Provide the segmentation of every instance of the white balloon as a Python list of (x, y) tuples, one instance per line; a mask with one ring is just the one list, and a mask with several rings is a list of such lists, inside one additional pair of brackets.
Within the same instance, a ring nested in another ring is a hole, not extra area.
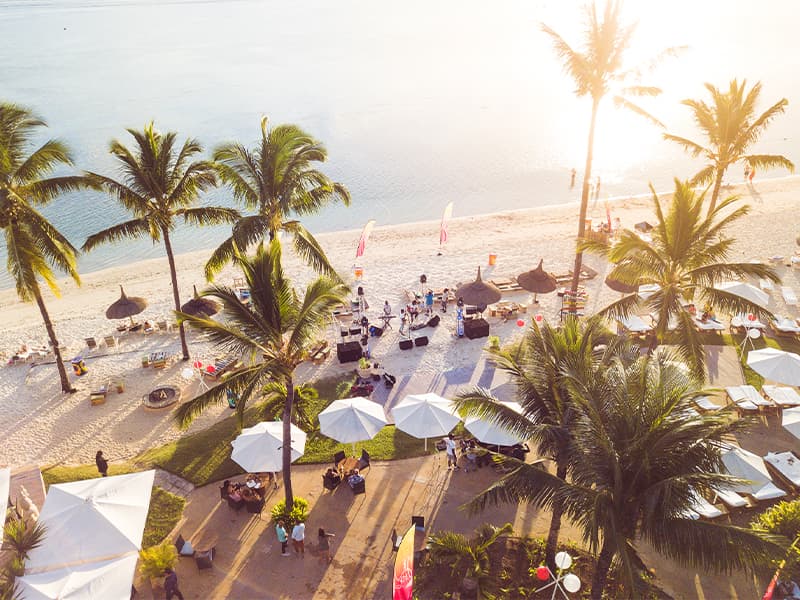
[(572, 563), (572, 557), (566, 552), (562, 551), (555, 554), (555, 563), (558, 568), (562, 570), (568, 569)]
[(192, 368), (186, 367), (188, 368), (184, 368), (181, 372), (181, 375), (183, 378), (188, 380), (193, 378), (194, 374), (194, 372)]
[(579, 578), (574, 574), (570, 573), (563, 578), (562, 582), (564, 587), (568, 592), (573, 593), (577, 592), (581, 586), (581, 582)]

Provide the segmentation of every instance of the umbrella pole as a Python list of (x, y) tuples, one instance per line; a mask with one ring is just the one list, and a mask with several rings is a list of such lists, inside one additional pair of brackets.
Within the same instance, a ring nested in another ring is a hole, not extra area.
[(427, 438), (424, 438), (424, 450), (427, 454)]
[(353, 457), (357, 456), (356, 455), (356, 446), (355, 442), (352, 443), (353, 449)]
[(537, 298), (538, 297), (538, 293), (534, 293), (534, 297), (533, 302), (534, 304), (538, 304), (539, 302)]

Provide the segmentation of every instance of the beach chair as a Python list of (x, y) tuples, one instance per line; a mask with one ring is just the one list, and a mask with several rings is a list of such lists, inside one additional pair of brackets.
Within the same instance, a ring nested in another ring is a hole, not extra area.
[(104, 404), (106, 402), (106, 398), (110, 388), (110, 383), (105, 383), (97, 390), (90, 393), (90, 406), (96, 406)]
[(770, 280), (764, 279), (760, 279), (759, 282), (759, 286), (761, 290), (766, 292), (769, 293), (773, 291), (774, 289), (774, 285)]
[(617, 320), (622, 329), (633, 336), (640, 337), (645, 337), (654, 329), (649, 325), (638, 315), (630, 315), (626, 318), (621, 318)]
[(795, 338), (800, 334), (800, 326), (797, 325), (795, 321), (787, 317), (779, 316), (770, 323), (775, 336)]
[(118, 349), (119, 346), (117, 337), (112, 335), (110, 336), (104, 336), (104, 343), (108, 349)]
[(85, 342), (87, 347), (90, 352), (95, 351), (98, 347), (97, 341), (96, 341), (94, 337), (89, 337), (91, 338), (85, 338)]
[(171, 327), (166, 320), (158, 320), (160, 321), (156, 321), (156, 328), (157, 326), (159, 332), (161, 333), (165, 333), (172, 329), (171, 328)]
[(687, 516), (695, 520), (702, 519), (711, 520), (722, 516), (728, 514), (728, 511), (722, 506), (719, 507), (708, 501), (695, 490), (692, 490), (692, 499)]
[(694, 398), (693, 402), (698, 411), (702, 413), (708, 413), (717, 411), (722, 409), (723, 407), (713, 402), (709, 397), (705, 396)]
[(719, 505), (718, 503), (721, 502), (731, 508), (743, 508), (748, 506), (747, 500), (736, 492), (731, 490), (714, 489), (715, 497), (713, 500), (714, 504)]
[(777, 410), (776, 405), (766, 398), (764, 398), (752, 385), (742, 385), (740, 386), (730, 386), (725, 388), (726, 394), (730, 402), (736, 406), (737, 412), (744, 413), (750, 413), (762, 411)]
[(792, 387), (772, 385), (767, 384), (762, 387), (762, 392), (764, 396), (776, 404), (781, 409), (794, 406), (800, 406), (800, 393)]
[(694, 317), (693, 322), (695, 327), (698, 332), (706, 332), (721, 333), (725, 328), (725, 324), (710, 318), (704, 321), (698, 317)]
[(782, 286), (781, 289), (782, 296), (786, 304), (790, 306), (797, 306), (798, 302), (796, 294), (792, 287), (788, 286)]
[(790, 451), (775, 453), (770, 452), (764, 457), (764, 461), (768, 469), (778, 476), (779, 480), (793, 491), (800, 491), (800, 458)]

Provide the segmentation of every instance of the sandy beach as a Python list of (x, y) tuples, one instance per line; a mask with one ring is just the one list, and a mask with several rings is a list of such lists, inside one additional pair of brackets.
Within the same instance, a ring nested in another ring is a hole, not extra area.
[[(61, 298), (45, 297), (61, 343), (68, 347), (64, 357), (84, 356), (89, 373), (73, 380), (78, 393), (62, 396), (53, 364), (24, 363), (8, 367), (5, 360), (22, 344), (46, 344), (46, 335), (36, 305), (19, 303), (13, 290), (0, 291), (3, 326), (0, 332), (0, 352), (6, 352), (0, 374), (0, 465), (88, 463), (100, 447), (113, 461), (132, 457), (142, 450), (174, 439), (183, 434), (173, 426), (171, 410), (149, 411), (141, 407), (141, 397), (158, 385), (169, 384), (183, 389), (184, 399), (197, 391), (198, 379), (184, 377), (187, 364), (178, 359), (179, 340), (176, 332), (120, 334), (118, 348), (101, 347), (89, 354), (84, 338), (116, 335), (117, 322), (105, 319), (105, 309), (118, 298), (120, 284), (128, 295), (146, 297), (150, 305), (137, 319), (156, 321), (170, 316), (171, 294), (166, 257), (83, 275), (82, 287), (65, 281)], [(480, 265), (485, 279), (513, 276), (534, 267), (542, 257), (546, 271), (567, 274), (573, 261), (576, 206), (566, 205), (454, 219), (449, 224), (449, 242), (439, 256), (439, 221), (376, 228), (358, 265), (364, 269), (362, 284), (375, 322), (386, 299), (397, 313), (406, 303), (406, 290), (420, 290), (419, 276), (426, 273), (430, 288), (451, 287), (473, 279)], [(800, 192), (800, 177), (789, 177), (733, 188), (751, 208), (751, 214), (730, 230), (736, 241), (733, 260), (765, 260), (776, 255), (788, 258), (797, 248), (797, 197)], [(398, 323), (372, 346), (373, 355), (393, 374), (437, 373), (479, 362), (486, 340), (457, 339), (454, 335), (454, 316), (447, 313), (438, 328), (425, 330), (431, 341), (427, 348), (404, 353), (397, 349)], [(339, 273), (351, 280), (359, 230), (319, 235), (319, 239)], [(203, 288), (202, 267), (211, 250), (204, 249), (177, 257), (182, 302), (189, 300), (193, 284)], [(653, 218), (650, 197), (618, 199), (611, 204), (612, 218), (620, 218), (624, 228)], [(608, 265), (591, 255), (585, 260), (599, 275), (585, 284), (589, 293), (587, 312), (593, 312), (618, 296), (602, 284)], [(124, 394), (111, 393), (103, 406), (90, 406), (89, 393), (107, 381), (124, 380)], [(352, 364), (340, 366), (333, 356), (320, 366), (302, 365), (299, 376), (306, 379), (354, 368)], [(540, 297), (540, 305), (530, 305), (526, 319), (539, 312), (548, 320), (558, 319), (559, 297), (553, 294)], [(312, 273), (287, 249), (284, 253), (286, 269), (298, 287), (308, 281)], [(519, 334), (517, 323), (490, 316), (492, 332), (504, 342)], [(207, 363), (215, 359), (209, 344), (190, 332), (188, 340), (193, 357)], [(166, 369), (141, 368), (141, 356), (163, 350), (173, 357)], [(192, 432), (230, 413), (226, 406), (210, 409), (190, 427)], [(786, 261), (777, 265), (785, 284), (800, 289), (800, 269), (783, 266)], [(797, 307), (785, 307), (779, 293), (773, 293), (770, 308), (774, 313), (798, 316)], [(603, 203), (590, 208), (589, 215), (598, 222), (606, 219)], [(218, 282), (231, 285), (236, 274), (230, 266), (217, 277)], [(504, 299), (530, 304), (530, 293), (504, 295)], [(333, 325), (319, 336), (334, 344), (338, 334)], [(497, 254), (496, 266), (487, 267), (489, 252)]]

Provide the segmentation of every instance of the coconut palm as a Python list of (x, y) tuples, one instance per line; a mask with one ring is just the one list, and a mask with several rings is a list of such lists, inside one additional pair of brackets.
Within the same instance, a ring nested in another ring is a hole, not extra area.
[(510, 535), (514, 532), (511, 523), (507, 523), (500, 527), (496, 527), (490, 524), (484, 523), (476, 531), (471, 539), (462, 534), (448, 531), (437, 532), (429, 538), (430, 557), (434, 564), (447, 564), (451, 569), (452, 575), (461, 574), (466, 587), (467, 582), (476, 586), (477, 593), (482, 595), (491, 566), (489, 550), (501, 537)]
[[(141, 131), (127, 129), (137, 145), (131, 150), (115, 139), (111, 142), (110, 153), (119, 161), (122, 177), (118, 180), (95, 173), (86, 174), (90, 181), (113, 197), (132, 214), (133, 218), (88, 236), (82, 250), (89, 251), (102, 244), (148, 236), (154, 243), (163, 242), (170, 270), (175, 310), (180, 310), (180, 297), (171, 236), (180, 219), (186, 224), (200, 226), (234, 222), (240, 216), (236, 210), (224, 207), (195, 205), (200, 193), (216, 185), (215, 172), (212, 163), (202, 160), (190, 161), (203, 150), (197, 139), (187, 139), (178, 151), (175, 132), (159, 133), (151, 122)], [(180, 332), (183, 360), (190, 359), (184, 328), (181, 324)]]
[(243, 251), (266, 236), (271, 240), (282, 230), (292, 237), (294, 250), (318, 272), (330, 276), (336, 275), (319, 243), (292, 215), (302, 216), (316, 213), (332, 202), (340, 201), (347, 206), (350, 201), (350, 194), (344, 185), (332, 181), (324, 174), (313, 167), (315, 163), (326, 161), (327, 151), (321, 143), (295, 125), (280, 125), (268, 130), (267, 117), (261, 119), (261, 140), (257, 147), (251, 150), (241, 144), (231, 143), (217, 148), (214, 157), (221, 180), (230, 187), (235, 200), (256, 213), (242, 217), (235, 225), (231, 236), (216, 249), (206, 264), (205, 272), (209, 282), (224, 265), (232, 260), (235, 254), (234, 245)]
[[(588, 96), (591, 100), (591, 115), (582, 188), (579, 218), (578, 239), (585, 237), (585, 227), (593, 160), (595, 129), (599, 107), (606, 96), (611, 95), (616, 106), (628, 109), (663, 127), (659, 121), (630, 98), (659, 95), (661, 91), (658, 87), (637, 85), (643, 68), (626, 68), (624, 60), (636, 26), (622, 24), (621, 2), (609, 0), (606, 4), (600, 21), (595, 3), (587, 7), (587, 26), (583, 33), (583, 47), (579, 50), (573, 48), (558, 33), (542, 23), (542, 30), (552, 38), (555, 51), (562, 62), (564, 70), (576, 83), (575, 94), (579, 97)], [(572, 285), (572, 292), (577, 291), (582, 260), (582, 254), (579, 249), (576, 253)], [(678, 49), (670, 48), (661, 53), (659, 57), (675, 53)]]
[[(521, 493), (532, 505), (547, 508), (557, 499), (563, 502), (565, 515), (581, 529), (585, 544), (598, 555), (590, 597), (600, 600), (612, 562), (618, 562), (628, 597), (636, 597), (641, 562), (635, 544), (645, 541), (659, 553), (687, 566), (723, 571), (755, 568), (781, 549), (776, 538), (759, 531), (719, 523), (693, 520), (689, 517), (694, 493), (709, 494), (712, 488), (729, 488), (736, 480), (723, 473), (720, 451), (724, 440), (745, 428), (745, 420), (737, 420), (729, 408), (711, 415), (690, 411), (693, 399), (705, 393), (683, 370), (672, 353), (662, 352), (640, 357), (630, 364), (618, 359), (607, 365), (572, 370), (567, 384), (570, 398), (580, 415), (571, 426), (573, 439), (570, 474), (566, 481), (534, 466), (516, 463)], [(472, 502), (484, 502), (480, 496)]]
[(72, 163), (69, 151), (61, 141), (51, 139), (33, 150), (32, 139), (46, 123), (27, 109), (13, 104), (0, 103), (0, 227), (5, 239), (5, 251), (8, 271), (14, 281), (18, 297), (25, 302), (35, 301), (40, 311), (55, 358), (62, 390), (66, 392), (74, 391), (67, 376), (55, 330), (43, 298), (40, 281), (44, 281), (55, 296), (59, 295), (54, 269), (68, 274), (76, 283), (80, 283), (76, 261), (77, 249), (37, 210), (63, 193), (84, 188), (89, 184), (80, 176), (49, 176), (54, 169)]
[[(605, 328), (602, 318), (595, 316), (585, 321), (570, 316), (559, 328), (545, 323), (540, 327), (535, 321), (518, 346), (510, 350), (488, 350), (492, 362), (509, 376), (516, 389), (516, 398), (523, 410), (521, 414), (496, 401), (488, 391), (478, 388), (459, 394), (454, 402), (463, 416), (476, 416), (499, 424), (518, 435), (519, 439), (531, 440), (536, 444), (538, 457), (555, 462), (557, 478), (564, 479), (568, 476), (572, 424), (577, 415), (567, 395), (565, 371), (579, 362), (608, 362), (613, 356), (630, 354), (631, 348)], [(481, 509), (485, 508), (485, 503), (518, 503), (522, 498), (518, 495), (525, 490), (519, 487), (518, 474), (513, 472), (502, 478), (484, 493)], [(545, 551), (545, 561), (555, 569), (554, 559), (561, 525), (562, 505), (557, 499), (553, 504), (550, 526)]]
[(697, 193), (689, 183), (675, 180), (675, 190), (668, 205), (664, 207), (651, 185), (656, 224), (651, 233), (652, 241), (646, 241), (630, 230), (624, 230), (615, 244), (594, 240), (586, 240), (580, 245), (587, 251), (603, 255), (615, 265), (609, 276), (615, 280), (634, 285), (657, 284), (660, 288), (645, 299), (634, 293), (625, 296), (600, 311), (614, 318), (625, 317), (638, 310), (653, 314), (655, 318), (655, 341), (663, 343), (672, 329), (680, 355), (695, 376), (702, 379), (705, 375), (705, 359), (701, 334), (696, 331), (692, 316), (684, 306), (693, 302), (699, 305), (709, 304), (729, 314), (752, 313), (769, 319), (772, 315), (768, 310), (740, 296), (713, 287), (726, 280), (750, 277), (767, 279), (776, 283), (781, 281), (773, 268), (766, 264), (728, 262), (735, 239), (725, 236), (727, 228), (750, 212), (748, 206), (734, 207), (739, 198), (733, 196), (725, 199), (708, 215), (702, 211), (705, 192)]
[(259, 244), (254, 257), (249, 258), (235, 248), (234, 261), (241, 268), (250, 293), (250, 305), (242, 303), (233, 289), (215, 284), (200, 295), (216, 297), (222, 304), (222, 321), (178, 313), (179, 319), (202, 332), (223, 351), (245, 357), (245, 367), (230, 375), (224, 382), (180, 406), (176, 413), (176, 419), (183, 428), (212, 404), (226, 401), (227, 390), (232, 390), (238, 398), (236, 407), (241, 429), (247, 403), (261, 394), (265, 388), (270, 395), (278, 392), (284, 394), (283, 423), (283, 475), (287, 507), (294, 506), (290, 474), (291, 460), (291, 446), (290, 429), (297, 390), (294, 379), (294, 371), (305, 359), (306, 351), (334, 308), (346, 298), (347, 288), (337, 280), (323, 276), (311, 281), (301, 298), (292, 287), (281, 266), (281, 247), (277, 237), (267, 245)]
[(774, 118), (783, 113), (789, 101), (784, 97), (758, 116), (756, 110), (762, 87), (760, 81), (747, 91), (745, 79), (740, 83), (735, 79), (730, 82), (728, 92), (722, 91), (709, 83), (704, 84), (710, 95), (710, 105), (702, 100), (685, 99), (682, 103), (692, 110), (694, 120), (703, 135), (707, 140), (706, 145), (672, 134), (664, 134), (664, 138), (677, 143), (692, 156), (703, 156), (707, 163), (692, 179), (693, 184), (713, 185), (709, 208), (709, 213), (714, 211), (725, 172), (733, 163), (742, 162), (753, 168), (765, 169), (781, 167), (793, 172), (795, 166), (789, 159), (781, 155), (759, 154), (749, 154), (750, 148), (755, 144)]

